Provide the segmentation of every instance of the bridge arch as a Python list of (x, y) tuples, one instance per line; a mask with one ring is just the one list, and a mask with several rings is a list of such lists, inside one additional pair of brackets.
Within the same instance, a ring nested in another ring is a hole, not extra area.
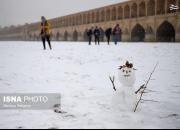
[(79, 15), (76, 15), (76, 25), (79, 25)]
[(96, 13), (92, 12), (91, 22), (94, 23), (96, 22), (96, 19), (95, 14)]
[(110, 10), (109, 7), (106, 11), (106, 21), (110, 21), (111, 13), (110, 15)]
[(87, 24), (91, 23), (90, 22), (90, 19), (91, 15), (89, 12), (87, 15)]
[(84, 34), (83, 32), (84, 41), (88, 41), (88, 36), (87, 35), (88, 29), (85, 29)]
[(83, 24), (82, 23), (82, 15), (79, 15), (79, 25)]
[(72, 18), (68, 17), (68, 26), (71, 26), (71, 19)]
[(139, 24), (136, 24), (132, 30), (131, 35), (131, 40), (134, 42), (143, 42), (145, 39), (145, 29), (143, 28), (144, 27)]
[(74, 18), (75, 17), (71, 16), (71, 23), (73, 27), (75, 25)]
[(139, 16), (142, 17), (146, 16), (146, 6), (144, 1), (142, 1), (139, 5)]
[(78, 34), (77, 30), (74, 30), (73, 35), (73, 41), (78, 41)]
[(35, 33), (33, 36), (33, 40), (36, 41), (37, 39), (37, 37)]
[(54, 32), (51, 32), (50, 35), (50, 39), (53, 40), (54, 40)]
[(76, 25), (79, 25), (79, 15), (76, 15)]
[(28, 36), (29, 40), (32, 40), (32, 35), (30, 33)]
[(178, 9), (179, 13), (180, 11), (180, 0), (178, 2), (179, 11)]
[(67, 18), (65, 16), (64, 21), (64, 26), (67, 26), (68, 22), (67, 23)]
[(124, 18), (126, 19), (130, 18), (130, 9), (129, 5), (126, 5), (124, 8)]
[(112, 20), (116, 20), (117, 16), (117, 14), (116, 7), (113, 7), (111, 12)]
[(158, 15), (165, 14), (165, 0), (157, 0), (157, 12), (156, 12)]
[(82, 23), (85, 24), (86, 24), (86, 14), (83, 14), (83, 19)]
[(101, 22), (104, 22), (105, 20), (105, 11), (103, 9), (101, 12)]
[(148, 16), (152, 16), (155, 15), (155, 0), (149, 0), (147, 6), (147, 14)]
[(157, 41), (160, 42), (175, 42), (175, 37), (176, 33), (174, 28), (172, 24), (167, 21), (165, 21), (158, 27), (157, 32)]
[(65, 31), (64, 34), (64, 41), (67, 41), (68, 39), (68, 35), (69, 35), (67, 31)]
[(56, 40), (59, 41), (60, 39), (60, 33), (58, 31), (56, 34)]
[(123, 19), (123, 9), (120, 5), (118, 8), (118, 19)]
[(133, 3), (131, 7), (131, 18), (136, 18), (137, 16), (137, 11), (138, 13), (137, 8), (137, 4), (135, 3)]
[(98, 10), (96, 13), (96, 22), (98, 23), (100, 20), (99, 15), (100, 17), (99, 12)]

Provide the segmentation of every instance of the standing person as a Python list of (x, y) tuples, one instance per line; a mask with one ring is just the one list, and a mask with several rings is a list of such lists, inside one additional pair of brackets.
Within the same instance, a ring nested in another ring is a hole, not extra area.
[(121, 34), (122, 32), (120, 27), (118, 23), (113, 30), (114, 40), (116, 46), (117, 44), (117, 42), (121, 41)]
[(100, 31), (98, 27), (96, 26), (95, 30), (94, 31), (95, 43), (95, 45), (97, 45), (97, 41), (99, 46), (100, 44)]
[(50, 25), (44, 16), (42, 16), (41, 19), (41, 33), (40, 33), (43, 44), (44, 50), (46, 50), (46, 43), (45, 45), (46, 39), (49, 45), (49, 48), (52, 49), (50, 39)]
[(93, 32), (93, 27), (87, 31), (88, 41), (89, 39), (89, 45), (91, 45), (92, 38)]
[(110, 44), (110, 40), (112, 33), (112, 28), (108, 28), (105, 32), (105, 33), (107, 40), (109, 46)]
[(104, 36), (105, 32), (104, 32), (103, 28), (100, 27), (99, 29), (100, 31), (100, 41), (103, 42), (104, 42)]

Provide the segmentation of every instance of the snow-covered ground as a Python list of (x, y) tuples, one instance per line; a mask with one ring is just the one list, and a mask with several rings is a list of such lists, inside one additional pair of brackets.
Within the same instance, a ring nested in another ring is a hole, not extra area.
[[(0, 128), (180, 128), (180, 48), (180, 44), (154, 43), (122, 43), (117, 46), (113, 45), (113, 44), (109, 46), (105, 44), (98, 46), (93, 45), (88, 47), (87, 43), (54, 42), (52, 43), (53, 47), (52, 51), (49, 50), (43, 51), (41, 42), (0, 42), (0, 93), (60, 93), (62, 96), (62, 110), (68, 113), (60, 114), (56, 113), (52, 110), (0, 110)], [(120, 86), (117, 74), (118, 66), (127, 60), (129, 60), (133, 62), (136, 69), (136, 82), (135, 86), (137, 90), (148, 78), (156, 63), (160, 62), (148, 86), (148, 93), (144, 94), (143, 99), (153, 101), (146, 101), (140, 104), (136, 113), (115, 109), (116, 105), (113, 103), (115, 92), (113, 91), (109, 76), (115, 76), (116, 86)]]

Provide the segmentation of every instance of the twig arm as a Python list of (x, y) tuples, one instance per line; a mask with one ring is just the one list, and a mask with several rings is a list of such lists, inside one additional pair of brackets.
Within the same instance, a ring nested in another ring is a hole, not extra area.
[(116, 88), (114, 82), (115, 81), (115, 77), (113, 75), (113, 79), (110, 75), (109, 78), (113, 86), (114, 91), (116, 91)]
[(151, 78), (157, 67), (159, 63), (157, 63), (154, 68), (149, 77), (149, 78), (143, 88), (142, 92), (138, 101), (135, 107), (134, 111), (135, 113), (139, 104), (142, 99), (142, 97), (146, 89), (149, 82), (150, 82)]
[(144, 84), (142, 85), (141, 85), (139, 89), (134, 93), (137, 94), (138, 94), (140, 90), (144, 88), (145, 84)]

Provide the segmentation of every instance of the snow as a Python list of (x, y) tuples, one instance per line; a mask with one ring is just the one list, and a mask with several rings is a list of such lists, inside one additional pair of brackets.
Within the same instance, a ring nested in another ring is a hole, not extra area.
[[(156, 43), (121, 43), (117, 46), (112, 44), (109, 46), (105, 44), (98, 46), (93, 45), (88, 47), (87, 43), (69, 42), (52, 42), (53, 50), (42, 50), (42, 46), (41, 42), (0, 42), (0, 93), (60, 93), (62, 96), (62, 110), (67, 112), (62, 114), (55, 113), (53, 110), (0, 110), (0, 128), (180, 128), (180, 79), (179, 81), (180, 73), (180, 44)], [(160, 62), (148, 86), (148, 93), (144, 93), (143, 100), (154, 100), (152, 101), (146, 101), (140, 104), (136, 113), (129, 111), (123, 111), (118, 108), (118, 104), (114, 104), (117, 94), (113, 89), (109, 77), (115, 75), (116, 87), (121, 87), (118, 78), (118, 67), (127, 60), (130, 60), (136, 69), (136, 79), (135, 88), (137, 89), (146, 81), (157, 62)]]

